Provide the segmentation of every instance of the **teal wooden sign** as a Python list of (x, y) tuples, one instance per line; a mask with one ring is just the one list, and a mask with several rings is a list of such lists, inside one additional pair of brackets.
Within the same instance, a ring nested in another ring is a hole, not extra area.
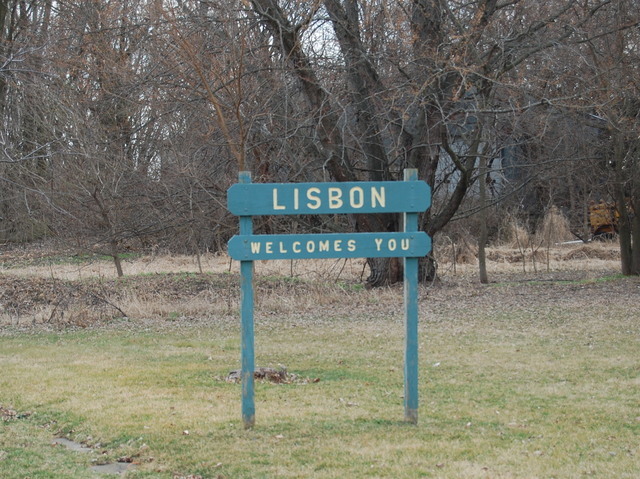
[[(250, 172), (240, 172), (238, 183), (229, 188), (227, 199), (229, 211), (240, 217), (240, 232), (228, 242), (229, 256), (240, 261), (241, 283), (241, 347), (242, 415), (245, 428), (252, 428), (255, 423), (254, 378), (254, 322), (253, 261), (275, 259), (402, 257), (404, 261), (405, 342), (404, 383), (405, 421), (417, 424), (418, 398), (418, 259), (431, 251), (431, 237), (418, 230), (418, 213), (426, 210), (430, 206), (431, 190), (425, 182), (417, 180), (417, 170), (409, 169), (404, 171), (404, 181), (396, 182), (294, 183), (252, 184)], [(355, 213), (403, 213), (404, 232), (310, 234), (300, 235), (253, 235), (252, 215), (351, 214)]]
[(423, 257), (431, 250), (431, 239), (425, 232), (404, 233), (393, 233), (314, 234), (300, 235), (249, 235), (232, 237), (228, 244), (228, 252), (232, 259), (239, 260), (300, 259), (348, 258), (395, 257)]
[(406, 182), (386, 182), (303, 183), (271, 184), (235, 184), (228, 191), (227, 200), (229, 212), (239, 216), (321, 214), (423, 212), (430, 206), (430, 188), (424, 181)]

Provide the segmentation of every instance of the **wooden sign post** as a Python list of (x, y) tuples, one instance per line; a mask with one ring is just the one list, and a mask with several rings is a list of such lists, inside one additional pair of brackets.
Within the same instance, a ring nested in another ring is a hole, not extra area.
[[(238, 183), (229, 188), (227, 199), (229, 211), (241, 218), (239, 235), (232, 237), (228, 244), (229, 255), (240, 262), (241, 279), (242, 389), (242, 415), (245, 428), (252, 428), (255, 423), (254, 380), (254, 319), (253, 260), (284, 259), (402, 257), (404, 261), (405, 343), (404, 388), (405, 421), (416, 424), (418, 415), (418, 258), (426, 255), (431, 249), (431, 238), (418, 229), (418, 213), (426, 210), (430, 205), (431, 192), (427, 183), (417, 180), (417, 169), (407, 169), (404, 173), (404, 181), (389, 182), (295, 183), (252, 184), (250, 172), (240, 172)], [(338, 214), (350, 213), (403, 213), (404, 232), (289, 235), (253, 235), (252, 216), (265, 215)]]

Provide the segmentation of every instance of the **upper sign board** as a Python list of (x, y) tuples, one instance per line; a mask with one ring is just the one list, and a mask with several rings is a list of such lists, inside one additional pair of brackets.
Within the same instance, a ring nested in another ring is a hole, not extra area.
[(320, 183), (238, 183), (231, 186), (228, 191), (227, 201), (229, 211), (236, 216), (274, 215), (329, 214), (367, 213), (415, 213), (425, 211), (430, 205), (430, 187), (423, 181), (390, 181), (388, 182), (342, 182)]

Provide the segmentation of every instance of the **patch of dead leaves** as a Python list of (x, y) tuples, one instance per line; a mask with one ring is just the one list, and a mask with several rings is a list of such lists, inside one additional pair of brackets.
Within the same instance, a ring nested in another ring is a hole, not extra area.
[(22, 419), (28, 418), (33, 413), (29, 412), (24, 412), (20, 413), (10, 408), (0, 405), (0, 417), (3, 421), (7, 422)]
[[(301, 378), (296, 374), (288, 372), (285, 367), (282, 366), (278, 368), (260, 367), (255, 369), (254, 374), (254, 379), (256, 380), (278, 384), (311, 383), (316, 383), (321, 380), (318, 378)], [(227, 382), (236, 383), (242, 382), (241, 381), (242, 370), (232, 370), (224, 380)]]

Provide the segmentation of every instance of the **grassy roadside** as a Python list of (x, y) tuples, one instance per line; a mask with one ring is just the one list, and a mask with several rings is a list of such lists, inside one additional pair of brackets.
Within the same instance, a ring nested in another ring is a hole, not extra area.
[[(484, 296), (457, 304), (426, 301), (422, 304), (420, 422), (416, 428), (402, 422), (402, 316), (372, 304), (356, 313), (343, 304), (301, 316), (273, 309), (258, 314), (256, 349), (258, 367), (284, 365), (299, 378), (289, 384), (258, 383), (256, 389), (257, 425), (253, 431), (243, 431), (240, 415), (240, 386), (223, 380), (227, 373), (239, 365), (239, 335), (234, 317), (211, 321), (123, 322), (117, 326), (90, 330), (4, 334), (0, 339), (0, 405), (32, 414), (0, 422), (0, 478), (96, 478), (89, 465), (127, 457), (139, 464), (126, 478), (270, 478), (274, 477), (367, 478), (635, 477), (640, 469), (640, 399), (639, 312), (613, 302), (594, 315), (592, 306), (559, 302), (542, 290), (524, 302), (501, 301), (510, 287), (484, 288)], [(93, 454), (82, 454), (49, 445), (58, 434), (95, 447)], [(536, 289), (546, 285), (524, 285)]]

